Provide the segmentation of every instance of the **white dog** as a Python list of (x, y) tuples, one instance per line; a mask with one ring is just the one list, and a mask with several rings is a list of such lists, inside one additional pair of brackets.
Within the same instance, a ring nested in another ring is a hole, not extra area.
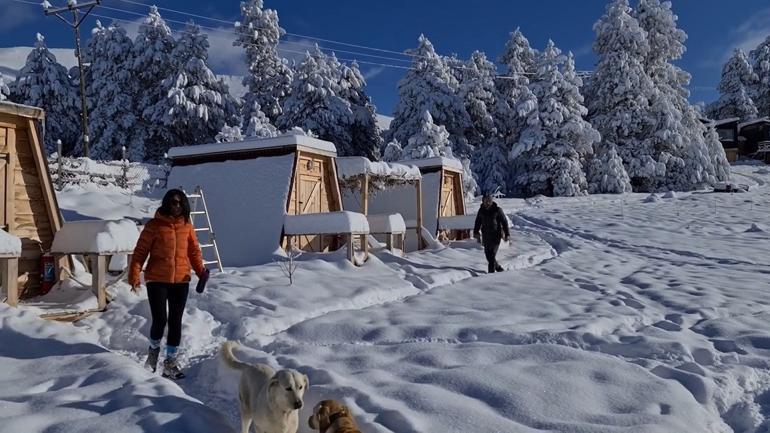
[(242, 371), (239, 388), (239, 397), (242, 427), (241, 432), (248, 433), (250, 425), (254, 422), (257, 433), (296, 433), (298, 428), (298, 410), (303, 406), (303, 396), (308, 386), (308, 377), (292, 369), (284, 369), (277, 372), (266, 364), (249, 364), (239, 361), (233, 354), (232, 349), (238, 343), (228, 341), (223, 344), (220, 351), (222, 359), (228, 367)]

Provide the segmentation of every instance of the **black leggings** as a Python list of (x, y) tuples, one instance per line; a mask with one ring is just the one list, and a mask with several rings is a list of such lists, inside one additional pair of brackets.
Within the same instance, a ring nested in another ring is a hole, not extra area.
[(495, 272), (497, 266), (499, 266), (496, 260), (496, 256), (500, 245), (499, 241), (495, 242), (483, 243), (484, 251), (486, 258), (488, 262), (488, 272), (491, 273)]
[(152, 323), (150, 333), (150, 338), (154, 340), (158, 340), (162, 339), (167, 322), (168, 326), (167, 346), (179, 346), (181, 340), (182, 320), (183, 315), (189, 290), (189, 283), (167, 283), (150, 282), (146, 283), (152, 318)]

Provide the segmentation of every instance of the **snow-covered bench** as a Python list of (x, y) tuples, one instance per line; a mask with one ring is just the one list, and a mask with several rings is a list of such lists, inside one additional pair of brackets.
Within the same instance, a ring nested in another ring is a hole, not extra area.
[(470, 237), (472, 231), (473, 231), (476, 215), (456, 215), (454, 216), (443, 216), (439, 217), (438, 222), (439, 240), (447, 239), (446, 240), (464, 239)]
[(92, 288), (97, 297), (99, 310), (104, 310), (107, 304), (106, 287), (107, 260), (109, 256), (122, 254), (131, 255), (135, 247), (140, 233), (134, 221), (124, 219), (115, 221), (95, 220), (68, 222), (56, 233), (51, 250), (52, 254), (75, 255), (83, 255), (88, 262), (92, 276)]
[(17, 285), (18, 277), (18, 261), (21, 254), (22, 246), (21, 239), (3, 230), (0, 230), (0, 273), (2, 276), (0, 282), (6, 293), (6, 303), (13, 306), (18, 305), (18, 289)]
[(285, 215), (283, 232), (287, 239), (287, 244), (292, 246), (292, 238), (296, 236), (319, 236), (330, 235), (337, 236), (341, 235), (347, 238), (347, 245), (348, 259), (355, 264), (355, 241), (357, 236), (360, 241), (360, 247), (364, 256), (365, 261), (368, 257), (368, 248), (367, 237), (370, 233), (369, 226), (366, 216), (360, 213), (343, 211), (339, 212), (317, 213), (294, 215)]
[(396, 246), (403, 252), (406, 232), (406, 224), (401, 214), (395, 213), (393, 214), (378, 214), (368, 215), (367, 218), (370, 230), (370, 234), (375, 235), (384, 235), (386, 238), (386, 246), (388, 250), (393, 251)]

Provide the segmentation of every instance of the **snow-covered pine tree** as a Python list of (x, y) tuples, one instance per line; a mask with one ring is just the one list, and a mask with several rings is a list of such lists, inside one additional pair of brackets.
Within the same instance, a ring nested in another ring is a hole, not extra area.
[(178, 143), (174, 128), (164, 122), (158, 115), (156, 109), (161, 101), (167, 98), (167, 88), (164, 89), (163, 80), (173, 75), (175, 71), (175, 66), (172, 55), (175, 46), (175, 42), (170, 29), (160, 15), (157, 8), (152, 6), (149, 13), (140, 26), (133, 47), (133, 63), (132, 72), (138, 88), (137, 101), (137, 111), (141, 116), (141, 123), (146, 132), (144, 161), (157, 162), (161, 160), (164, 154), (169, 147)]
[(397, 140), (393, 140), (387, 144), (384, 150), (382, 159), (387, 162), (393, 162), (401, 160), (403, 155), (403, 150), (400, 144)]
[(5, 77), (1, 72), (0, 75), (0, 101), (4, 101), (7, 100), (10, 94), (10, 90), (5, 81)]
[(144, 156), (144, 129), (139, 126), (139, 118), (137, 114), (135, 96), (137, 92), (136, 85), (131, 69), (133, 61), (132, 47), (133, 43), (127, 35), (126, 30), (116, 23), (105, 28), (98, 20), (84, 54), (84, 61), (89, 64), (90, 83), (88, 95), (90, 111), (89, 116), (89, 127), (91, 139), (89, 154), (91, 158), (101, 160), (114, 160), (122, 157), (122, 147), (126, 146), (128, 159), (141, 162)]
[(27, 57), (25, 66), (20, 71), (11, 89), (12, 100), (19, 103), (39, 107), (46, 111), (45, 130), (45, 146), (48, 153), (57, 152), (56, 140), (61, 140), (63, 144), (63, 153), (68, 154), (74, 149), (80, 135), (81, 126), (80, 121), (80, 106), (77, 90), (72, 84), (66, 68), (59, 64), (53, 54), (47, 49), (43, 36), (38, 33), (36, 44)]
[(432, 116), (429, 111), (424, 111), (420, 117), (420, 129), (413, 135), (409, 138), (408, 143), (402, 150), (402, 155), (403, 159), (421, 159), (437, 157), (454, 157), (449, 139), (450, 135), (444, 126), (435, 124)]
[(215, 141), (218, 143), (225, 143), (243, 141), (245, 137), (243, 135), (239, 126), (229, 126), (225, 125), (219, 133), (215, 137)]
[(352, 123), (349, 128), (351, 140), (350, 146), (350, 156), (364, 156), (371, 160), (379, 160), (382, 141), (380, 130), (376, 121), (376, 108), (369, 97), (365, 92), (366, 81), (360, 71), (357, 63), (353, 62), (350, 66), (340, 64), (340, 96), (349, 103), (352, 114)]
[(755, 87), (754, 97), (754, 101), (757, 108), (759, 117), (766, 117), (770, 116), (770, 35), (758, 47), (750, 52), (750, 58), (753, 64), (754, 71), (757, 76), (757, 83)]
[(704, 138), (712, 164), (714, 168), (714, 176), (716, 181), (728, 181), (730, 178), (730, 164), (726, 156), (723, 145), (722, 145), (715, 127), (713, 123), (706, 126)]
[(295, 71), (291, 95), (284, 100), (283, 111), (277, 122), (277, 126), (284, 131), (296, 127), (311, 131), (321, 139), (333, 142), (337, 147), (338, 155), (349, 155), (353, 151), (350, 147), (351, 140), (350, 129), (353, 114), (347, 101), (340, 96), (339, 71), (331, 66), (337, 59), (330, 59), (316, 46), (312, 52), (306, 53), (305, 59), (300, 63)]
[(270, 9), (263, 9), (263, 0), (249, 0), (241, 3), (242, 21), (235, 24), (236, 40), (233, 45), (244, 47), (249, 73), (243, 78), (243, 84), (247, 87), (248, 91), (244, 97), (244, 106), (243, 119), (250, 119), (254, 114), (249, 111), (256, 101), (272, 123), (276, 124), (278, 118), (281, 114), (284, 100), (290, 93), (292, 84), (292, 71), (286, 60), (280, 57), (278, 53), (278, 46), (279, 40), (286, 32), (280, 27), (277, 11)]
[(723, 67), (721, 78), (718, 88), (721, 98), (708, 106), (707, 113), (711, 119), (718, 120), (733, 117), (738, 117), (742, 120), (750, 120), (758, 117), (758, 111), (755, 105), (751, 94), (758, 81), (758, 77), (752, 69), (744, 52), (739, 49), (735, 49), (733, 55)]
[(255, 100), (254, 105), (250, 111), (251, 113), (251, 117), (247, 122), (245, 136), (250, 137), (265, 138), (274, 137), (278, 135), (276, 127), (272, 125), (266, 115), (261, 110), (261, 108)]
[(526, 119), (530, 112), (535, 109), (537, 103), (529, 89), (529, 77), (535, 73), (535, 50), (531, 48), (529, 42), (518, 27), (510, 36), (498, 61), (504, 68), (503, 74), (505, 78), (497, 79), (495, 83), (498, 92), (497, 105), (494, 111), (498, 130), (510, 147), (518, 140), (520, 132), (526, 125)]
[(171, 127), (174, 135), (178, 141), (171, 145), (191, 145), (211, 142), (225, 125), (237, 125), (240, 121), (238, 102), (230, 95), (227, 84), (217, 78), (207, 65), (209, 44), (207, 35), (200, 32), (200, 27), (192, 23), (188, 23), (175, 45), (171, 55), (174, 67), (171, 74), (162, 81), (163, 92), (167, 97), (160, 100), (151, 109), (150, 119), (154, 122), (161, 122)]
[[(575, 196), (587, 193), (587, 184), (582, 163), (593, 151), (593, 144), (600, 140), (599, 134), (583, 117), (586, 113), (582, 97), (579, 92), (580, 79), (576, 76), (571, 56), (565, 58), (550, 40), (545, 50), (536, 56), (536, 73), (532, 77), (529, 88), (538, 100), (538, 108), (529, 115), (527, 128), (522, 132), (520, 141), (512, 150), (510, 156), (517, 175), (514, 181), (518, 191), (527, 196), (542, 194), (550, 196)], [(562, 64), (569, 75), (568, 81), (560, 70)]]
[(424, 114), (427, 110), (438, 125), (444, 125), (450, 136), (451, 142), (460, 156), (468, 156), (469, 150), (465, 145), (464, 135), (471, 123), (461, 98), (457, 95), (458, 83), (443, 58), (436, 53), (431, 42), (421, 34), (417, 49), (407, 51), (414, 58), (411, 68), (398, 85), (399, 97), (389, 131), (389, 140), (395, 139), (402, 143), (408, 143), (411, 137), (419, 133), (424, 122)]
[(591, 194), (608, 193), (618, 194), (632, 191), (631, 183), (622, 161), (617, 152), (614, 145), (610, 144), (604, 144), (601, 149), (600, 153), (596, 153), (590, 158), (586, 168), (586, 172), (588, 183), (588, 192)]
[(658, 161), (665, 161), (666, 165), (665, 178), (661, 179), (657, 187), (672, 190), (691, 190), (714, 182), (714, 168), (705, 139), (705, 125), (700, 121), (697, 109), (688, 102), (689, 92), (686, 87), (690, 81), (690, 74), (671, 63), (681, 58), (686, 49), (684, 43), (687, 38), (686, 33), (677, 27), (676, 22), (678, 18), (671, 9), (671, 3), (658, 0), (640, 0), (634, 14), (643, 30), (647, 31), (647, 38), (650, 48), (644, 62), (645, 69), (656, 87), (657, 91), (651, 105), (651, 114), (658, 121), (654, 133), (651, 137)]
[(605, 13), (593, 26), (597, 36), (593, 47), (599, 59), (592, 78), (592, 98), (589, 102), (589, 121), (601, 133), (601, 141), (596, 150), (600, 154), (607, 151), (608, 146), (613, 145), (622, 160), (635, 191), (650, 191), (665, 174), (665, 164), (656, 161), (656, 153), (650, 138), (656, 126), (656, 120), (651, 116), (650, 104), (655, 98), (656, 89), (643, 64), (650, 50), (645, 32), (633, 16), (627, 0), (613, 0), (607, 7)]
[(474, 174), (471, 168), (471, 163), (470, 159), (466, 158), (462, 158), (460, 161), (463, 167), (463, 175), (462, 179), (463, 187), (464, 198), (468, 201), (473, 200), (477, 196), (479, 191), (479, 187)]

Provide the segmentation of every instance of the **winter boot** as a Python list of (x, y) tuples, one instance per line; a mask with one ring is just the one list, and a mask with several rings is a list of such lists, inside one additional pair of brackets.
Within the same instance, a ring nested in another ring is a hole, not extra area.
[(145, 369), (146, 369), (152, 372), (156, 372), (159, 355), (160, 351), (160, 347), (156, 348), (149, 347), (148, 354), (146, 361), (144, 365)]
[(504, 270), (504, 268), (499, 264), (495, 264), (495, 268), (494, 268), (496, 272), (503, 272)]
[(181, 379), (185, 377), (184, 373), (180, 369), (178, 365), (175, 356), (170, 358), (166, 358), (163, 363), (163, 369), (162, 376), (174, 380)]

